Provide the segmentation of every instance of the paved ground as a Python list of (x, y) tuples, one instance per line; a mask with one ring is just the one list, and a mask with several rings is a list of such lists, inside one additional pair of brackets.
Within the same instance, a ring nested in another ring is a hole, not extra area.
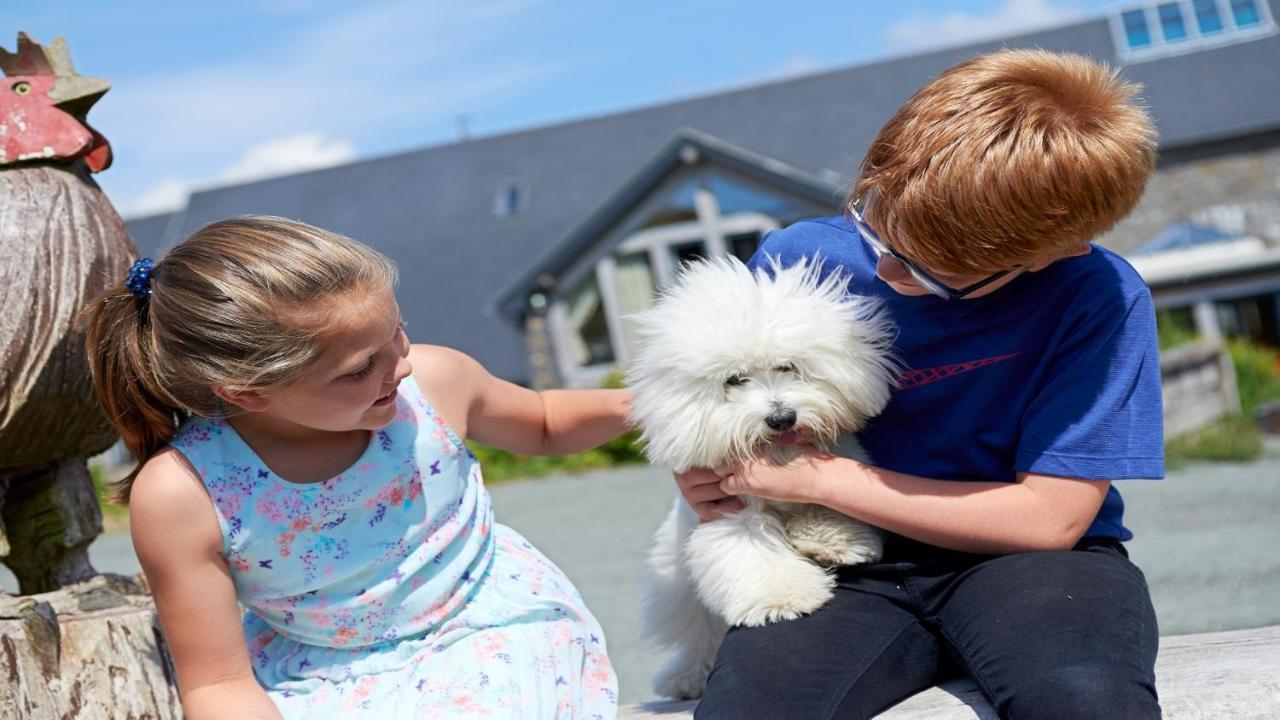
[[(1125, 481), (1120, 486), (1128, 506), (1126, 521), (1136, 534), (1129, 551), (1148, 576), (1163, 635), (1280, 624), (1280, 485), (1280, 445), (1272, 445), (1265, 460), (1247, 464), (1193, 465), (1173, 473), (1164, 481)], [(604, 626), (622, 687), (622, 702), (633, 703), (650, 698), (649, 680), (661, 661), (660, 653), (644, 645), (637, 626), (645, 553), (651, 536), (670, 506), (675, 488), (668, 475), (645, 466), (620, 470), (499, 485), (493, 489), (498, 520), (521, 531), (571, 576)], [(101, 537), (91, 548), (91, 558), (98, 569), (117, 572), (138, 571), (126, 534), (114, 534)], [(0, 586), (13, 591), (12, 577), (0, 567)]]

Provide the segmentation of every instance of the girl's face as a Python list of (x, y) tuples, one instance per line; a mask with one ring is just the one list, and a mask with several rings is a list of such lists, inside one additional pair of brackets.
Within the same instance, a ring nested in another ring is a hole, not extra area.
[(374, 430), (386, 426), (396, 415), (397, 385), (413, 371), (408, 359), (409, 341), (404, 331), (400, 312), (391, 291), (384, 291), (367, 295), (353, 294), (339, 299), (323, 311), (331, 315), (331, 327), (326, 336), (326, 349), (313, 365), (295, 382), (285, 389), (265, 396), (261, 412), (276, 419), (315, 429), (340, 432), (358, 429)]

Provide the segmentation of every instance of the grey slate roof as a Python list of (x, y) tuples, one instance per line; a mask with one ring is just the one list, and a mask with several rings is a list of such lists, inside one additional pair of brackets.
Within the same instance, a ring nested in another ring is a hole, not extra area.
[[(831, 171), (850, 178), (874, 133), (916, 88), (962, 58), (1008, 46), (1078, 52), (1119, 65), (1106, 17), (1020, 36), (899, 58), (614, 114), (423, 149), (300, 174), (196, 192), (183, 212), (128, 222), (141, 251), (152, 254), (210, 221), (250, 212), (292, 217), (350, 235), (385, 251), (401, 265), (400, 299), (414, 341), (446, 344), (474, 355), (496, 374), (522, 383), (528, 378), (520, 331), (485, 309), (550, 249), (596, 211), (682, 127), (690, 127), (820, 177)], [(1126, 68), (1127, 77), (1142, 83), (1166, 149), (1280, 128), (1280, 35), (1265, 39), (1133, 64)], [(493, 215), (494, 196), (500, 184), (513, 178), (529, 189), (528, 209), (508, 218)], [(1272, 0), (1273, 14), (1280, 17), (1280, 0)]]

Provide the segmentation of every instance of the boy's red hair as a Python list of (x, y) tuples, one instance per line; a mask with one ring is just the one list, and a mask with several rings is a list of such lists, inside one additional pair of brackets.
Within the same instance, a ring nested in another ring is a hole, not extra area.
[(866, 220), (893, 248), (929, 269), (960, 275), (979, 275), (1068, 254), (1109, 229), (1134, 208), (1155, 165), (1155, 130), (1149, 116), (1134, 98), (1141, 87), (1122, 81), (1115, 71), (1079, 55), (1030, 50), (1005, 50), (971, 59), (953, 67), (915, 93), (888, 122), (871, 145), (849, 200), (866, 199)]

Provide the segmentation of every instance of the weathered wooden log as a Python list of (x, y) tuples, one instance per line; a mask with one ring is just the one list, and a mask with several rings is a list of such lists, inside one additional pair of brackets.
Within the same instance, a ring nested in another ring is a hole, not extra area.
[[(1157, 687), (1164, 716), (1167, 720), (1270, 719), (1280, 717), (1280, 626), (1162, 638), (1156, 669)], [(998, 716), (973, 683), (966, 679), (957, 679), (920, 693), (900, 703), (878, 716), (882, 720), (996, 720)], [(621, 708), (619, 720), (689, 720), (697, 703), (656, 702)]]
[(0, 596), (0, 676), (6, 680), (0, 688), (0, 718), (20, 718), (32, 720), (109, 720), (122, 719), (177, 720), (183, 716), (171, 662), (149, 594), (142, 579), (115, 575), (105, 575), (49, 593), (31, 596)]

